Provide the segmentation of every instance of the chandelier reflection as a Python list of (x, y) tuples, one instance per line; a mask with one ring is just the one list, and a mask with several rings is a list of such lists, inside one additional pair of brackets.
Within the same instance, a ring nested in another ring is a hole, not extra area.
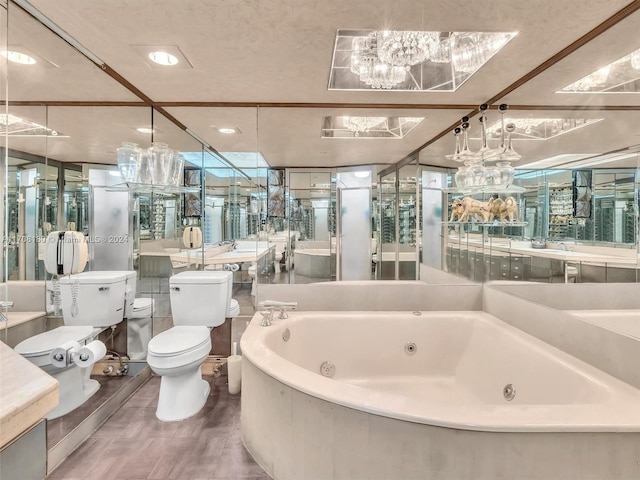
[(389, 89), (400, 83), (404, 82), (407, 77), (407, 72), (405, 68), (391, 65), (383, 62), (378, 58), (377, 49), (377, 43), (378, 39), (377, 35), (371, 35), (367, 37), (357, 37), (353, 39), (352, 44), (353, 51), (351, 61), (351, 71), (355, 74), (359, 76), (360, 81), (375, 89)]
[(376, 127), (382, 126), (387, 121), (387, 117), (371, 117), (357, 116), (353, 117), (345, 116), (343, 119), (344, 124), (347, 129), (354, 132), (354, 136), (358, 137), (362, 133), (368, 132), (372, 129)]
[(482, 144), (479, 150), (475, 151), (470, 150), (468, 139), (469, 117), (463, 117), (461, 125), (454, 130), (456, 141), (455, 152), (451, 155), (447, 155), (446, 158), (465, 164), (458, 168), (454, 178), (457, 187), (465, 188), (472, 187), (483, 187), (490, 186), (497, 190), (509, 188), (512, 184), (516, 173), (510, 163), (518, 160), (522, 157), (513, 149), (512, 140), (512, 134), (516, 129), (516, 125), (510, 122), (505, 125), (504, 114), (508, 108), (507, 104), (502, 104), (498, 107), (501, 114), (500, 145), (495, 148), (490, 148), (488, 144), (486, 109), (489, 107), (484, 103), (480, 108), (481, 139)]
[[(422, 31), (371, 31), (364, 35), (359, 35), (351, 37), (350, 71), (358, 77), (359, 81), (374, 89), (423, 89), (420, 85), (425, 72), (420, 70), (411, 70), (415, 66), (450, 64), (449, 70), (457, 73), (457, 77), (463, 78), (475, 72), (514, 36), (516, 32), (444, 32)], [(432, 72), (435, 79), (443, 74)]]

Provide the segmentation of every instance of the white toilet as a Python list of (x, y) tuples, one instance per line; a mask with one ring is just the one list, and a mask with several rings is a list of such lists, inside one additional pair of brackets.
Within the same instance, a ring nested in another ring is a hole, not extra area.
[(131, 313), (127, 318), (127, 351), (128, 355), (131, 360), (146, 360), (147, 354), (147, 346), (152, 337), (153, 299), (149, 298), (136, 298), (133, 304), (133, 308)]
[(85, 272), (79, 274), (61, 277), (59, 281), (64, 325), (53, 330), (38, 334), (19, 343), (15, 350), (58, 380), (59, 384), (59, 405), (47, 415), (47, 419), (53, 419), (66, 414), (81, 405), (99, 389), (99, 382), (89, 378), (94, 363), (103, 357), (106, 350), (104, 344), (93, 339), (103, 330), (122, 321), (125, 291), (125, 275), (120, 272)]
[(124, 303), (124, 318), (127, 319), (127, 351), (128, 357), (132, 360), (142, 360), (146, 359), (147, 353), (147, 346), (151, 338), (153, 306), (153, 300), (150, 298), (136, 298), (137, 288), (137, 272), (133, 270), (126, 271), (111, 271), (93, 272), (94, 275), (106, 275), (121, 274), (126, 276)]
[(185, 419), (194, 415), (205, 405), (210, 389), (209, 383), (202, 379), (200, 367), (207, 357), (211, 349), (210, 329), (223, 324), (231, 306), (231, 297), (233, 277), (231, 271), (190, 271), (177, 274), (170, 278), (170, 297), (174, 327), (152, 338), (148, 346), (147, 361), (152, 370), (158, 375), (162, 376), (156, 417), (164, 421), (176, 421)]

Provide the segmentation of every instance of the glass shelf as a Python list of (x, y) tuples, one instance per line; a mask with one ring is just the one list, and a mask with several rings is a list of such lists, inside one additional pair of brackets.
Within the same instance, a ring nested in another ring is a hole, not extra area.
[(467, 221), (463, 222), (455, 221), (451, 222), (447, 221), (445, 222), (440, 222), (444, 225), (452, 226), (457, 225), (471, 225), (489, 227), (523, 227), (529, 224), (526, 222), (479, 222)]
[(117, 192), (128, 192), (145, 194), (170, 195), (174, 195), (184, 193), (200, 193), (200, 186), (191, 187), (146, 184), (134, 183), (122, 183), (106, 187), (106, 191)]
[(449, 187), (442, 190), (448, 193), (471, 194), (484, 193), (495, 194), (504, 193), (511, 193), (516, 194), (523, 193), (527, 190), (523, 187), (517, 186), (511, 185), (513, 186), (505, 187), (496, 185), (494, 186), (486, 186), (464, 187)]

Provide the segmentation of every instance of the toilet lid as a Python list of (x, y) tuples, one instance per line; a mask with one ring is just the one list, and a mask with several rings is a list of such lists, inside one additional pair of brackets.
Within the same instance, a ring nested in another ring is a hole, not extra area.
[(29, 338), (19, 343), (14, 349), (18, 353), (26, 357), (41, 355), (50, 351), (69, 341), (74, 341), (82, 343), (93, 335), (93, 327), (89, 326), (62, 326), (50, 331), (44, 332)]
[(208, 328), (203, 326), (176, 326), (152, 338), (148, 345), (149, 352), (157, 356), (169, 356), (179, 354), (201, 346), (210, 340), (210, 332)]

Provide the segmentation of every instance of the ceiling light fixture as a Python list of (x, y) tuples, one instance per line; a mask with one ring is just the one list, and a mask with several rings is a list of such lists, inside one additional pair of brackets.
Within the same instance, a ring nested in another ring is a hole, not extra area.
[(178, 64), (178, 60), (177, 57), (167, 52), (161, 51), (154, 51), (148, 54), (149, 59), (158, 64), (168, 66), (172, 66)]
[(149, 127), (140, 127), (135, 130), (139, 132), (139, 133), (148, 134), (154, 133), (154, 129), (153, 129)]
[(609, 64), (604, 66), (580, 79), (566, 86), (556, 93), (639, 93), (640, 77), (640, 49), (637, 49), (627, 55)]
[[(554, 137), (603, 120), (602, 118), (565, 118), (561, 117), (547, 118), (519, 118), (509, 117), (504, 119), (506, 124), (512, 123), (516, 127), (510, 136), (514, 139), (523, 140), (547, 140)], [(499, 121), (487, 127), (487, 134), (489, 138), (499, 138), (501, 135), (501, 125)]]
[(368, 132), (375, 127), (381, 126), (384, 123), (386, 123), (387, 117), (374, 117), (354, 116), (356, 117), (345, 116), (343, 119), (344, 124), (347, 129), (353, 132), (355, 137), (358, 137), (361, 133)]
[(36, 63), (36, 60), (32, 57), (26, 54), (20, 52), (14, 51), (8, 50), (10, 51), (4, 51), (0, 52), (5, 58), (11, 62), (26, 65), (32, 65)]
[[(325, 116), (321, 133), (321, 138), (338, 138), (351, 139), (355, 138), (401, 139), (411, 132), (414, 128), (424, 120), (424, 117), (360, 117), (338, 116)], [(325, 154), (328, 152), (319, 152)]]
[(235, 128), (223, 127), (217, 129), (219, 133), (228, 134), (232, 134), (237, 133)]
[(360, 178), (365, 178), (369, 177), (370, 173), (369, 171), (355, 171), (354, 174), (355, 177)]
[(353, 74), (363, 84), (372, 89), (417, 90), (427, 90), (450, 91), (454, 90), (485, 63), (510, 40), (515, 36), (517, 32), (463, 32), (338, 30), (335, 48), (329, 88), (353, 90)]

